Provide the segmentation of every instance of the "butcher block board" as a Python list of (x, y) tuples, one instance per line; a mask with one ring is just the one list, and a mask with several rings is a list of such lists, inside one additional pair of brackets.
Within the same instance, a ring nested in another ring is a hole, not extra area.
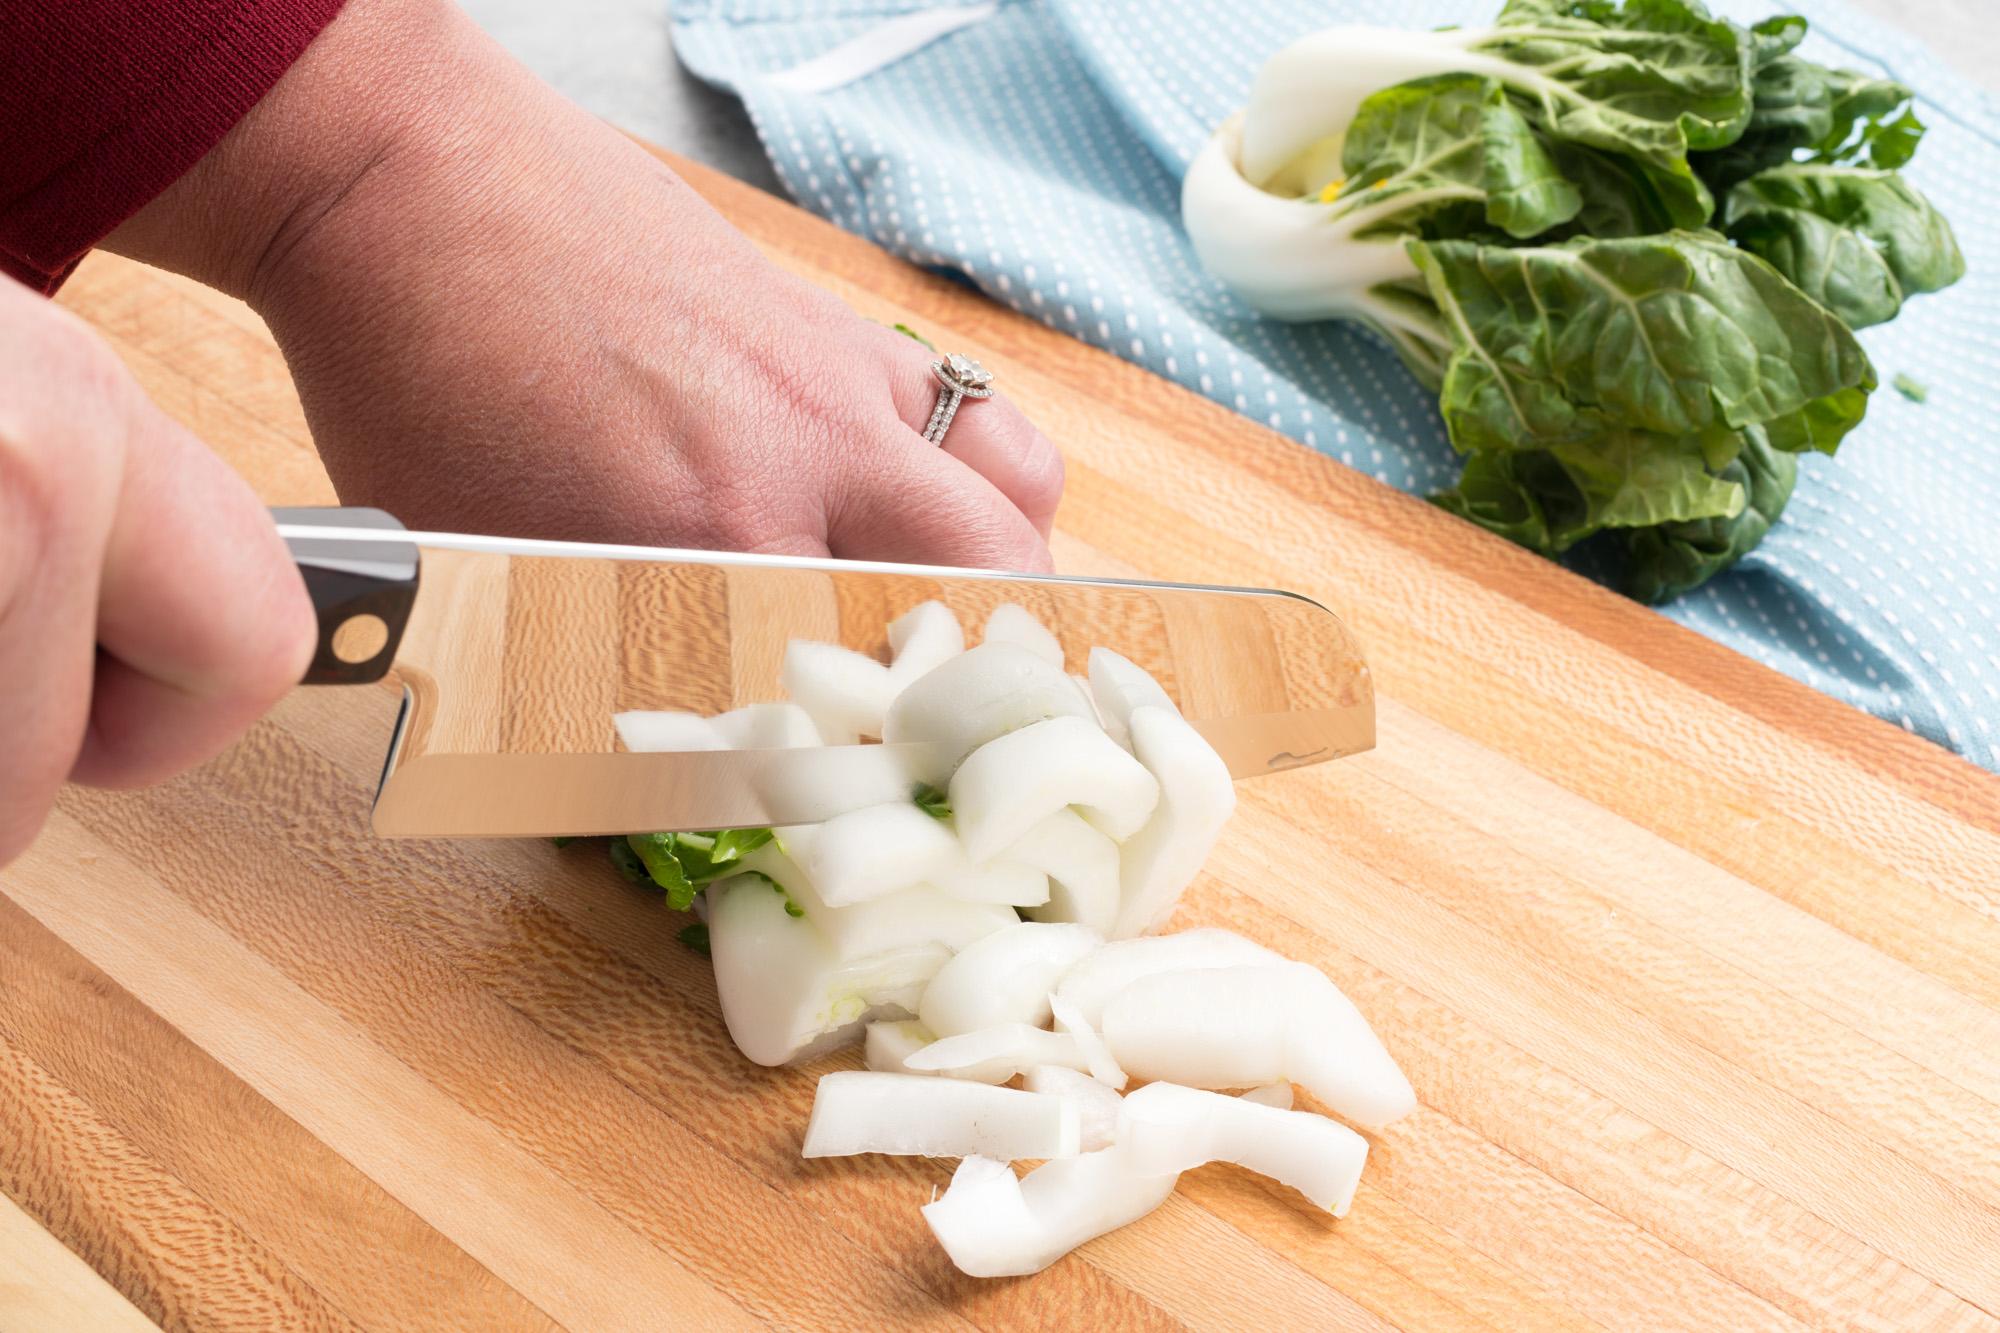
[[(1352, 1214), (1336, 1223), (1281, 1187), (1226, 1166), (1193, 1171), (1163, 1209), (1029, 1279), (980, 1283), (954, 1273), (918, 1215), (950, 1164), (890, 1159), (799, 1160), (815, 1076), (854, 1057), (778, 1072), (748, 1065), (726, 1040), (706, 963), (673, 939), (685, 919), (611, 873), (596, 850), (534, 842), (377, 842), (365, 822), (396, 700), (387, 689), (300, 692), (218, 762), (149, 793), (66, 792), (38, 844), (0, 875), (0, 1183), (8, 1236), (82, 1260), (0, 1289), (0, 1327), (82, 1303), (183, 1328), (1153, 1327), (1511, 1329), (2000, 1328), (2000, 780), (1191, 395), (902, 263), (750, 188), (676, 164), (775, 258), (880, 320), (903, 320), (984, 361), (1070, 460), (1056, 553), (1064, 570), (1291, 587), (1333, 606), (1360, 632), (1379, 684), (1380, 748), (1366, 756), (1244, 783), (1230, 841), (1190, 892), (1176, 922), (1234, 928), (1323, 967), (1368, 1015), (1419, 1091), (1420, 1109), (1373, 1141)], [(152, 395), (225, 454), (275, 504), (332, 502), (278, 353), (247, 310), (175, 278), (100, 255), (61, 296), (111, 340)]]

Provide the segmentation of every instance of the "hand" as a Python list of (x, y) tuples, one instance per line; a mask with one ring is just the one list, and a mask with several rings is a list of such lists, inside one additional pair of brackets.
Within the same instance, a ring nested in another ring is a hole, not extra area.
[[(431, 0), (355, 0), (218, 152), (113, 239), (117, 246), (244, 294), (272, 326), (292, 368), (320, 451), (345, 502), (381, 505), (413, 527), (1043, 570), (1063, 470), (1057, 450), (1002, 397), (965, 405), (942, 451), (920, 439), (936, 393), (927, 350), (774, 267), (651, 155), (541, 86), (453, 10)], [(218, 216), (238, 219), (234, 239), (189, 224)]]
[(65, 778), (110, 787), (155, 781), (214, 755), (301, 677), (313, 650), (316, 622), (302, 583), (264, 508), (235, 474), (146, 400), (112, 352), (75, 318), (10, 280), (0, 279), (0, 683), (0, 865), (27, 847)]

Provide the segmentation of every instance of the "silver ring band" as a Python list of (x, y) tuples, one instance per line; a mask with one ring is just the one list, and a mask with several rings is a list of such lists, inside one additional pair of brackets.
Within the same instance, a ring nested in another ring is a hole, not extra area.
[(956, 354), (951, 354), (932, 364), (931, 369), (940, 386), (930, 419), (922, 433), (927, 442), (940, 446), (962, 402), (967, 399), (984, 399), (993, 396), (993, 376), (975, 360)]

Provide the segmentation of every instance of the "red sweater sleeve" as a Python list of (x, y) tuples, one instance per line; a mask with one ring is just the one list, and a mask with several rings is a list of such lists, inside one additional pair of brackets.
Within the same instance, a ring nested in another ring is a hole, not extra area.
[(53, 292), (91, 247), (197, 163), (256, 104), (340, 8), (344, 0), (0, 0), (0, 251), (0, 270), (45, 292)]

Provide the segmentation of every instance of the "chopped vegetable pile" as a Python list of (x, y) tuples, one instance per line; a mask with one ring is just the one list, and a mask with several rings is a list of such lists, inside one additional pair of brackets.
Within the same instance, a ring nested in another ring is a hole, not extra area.
[[(1181, 1171), (1227, 1161), (1286, 1183), (1335, 1217), (1348, 1211), (1369, 1145), (1349, 1124), (1376, 1131), (1414, 1109), (1412, 1087), (1352, 1003), (1319, 971), (1219, 928), (1149, 936), (1173, 911), (1232, 815), (1235, 791), (1225, 765), (1150, 673), (1104, 647), (1090, 652), (1088, 678), (1067, 674), (1062, 644), (1023, 607), (999, 606), (970, 650), (951, 610), (929, 601), (889, 625), (890, 664), (835, 645), (793, 640), (780, 671), (791, 702), (757, 704), (713, 717), (675, 712), (623, 712), (615, 723), (628, 750), (792, 748), (874, 739), (927, 742), (948, 758), (906, 802), (863, 808), (808, 827), (635, 835), (609, 844), (620, 870), (704, 917), (680, 938), (712, 959), (724, 1020), (738, 1049), (760, 1065), (791, 1064), (860, 1040), (868, 1068), (822, 1076), (802, 1149), (806, 1158), (874, 1153), (962, 1158), (948, 1190), (922, 1210), (953, 1263), (973, 1277), (1035, 1273), (1088, 1239), (1142, 1217), (1169, 1197)], [(1293, 1107), (1294, 1084), (1341, 1119)], [(1043, 1163), (1018, 1176), (1012, 1161)]]
[(1311, 34), (1276, 54), (1256, 78), (1246, 110), (1224, 124), (1188, 171), (1183, 216), (1201, 262), (1260, 311), (1289, 320), (1356, 318), (1377, 329), (1439, 398), (1448, 434), (1466, 461), (1457, 485), (1433, 498), (1444, 507), (1547, 556), (1603, 533), (1634, 596), (1659, 601), (1701, 584), (1758, 543), (1789, 500), (1800, 451), (1832, 452), (1862, 418), (1878, 377), (1852, 331), (1894, 318), (1905, 298), (1951, 285), (1965, 269), (1949, 224), (1899, 173), (1924, 133), (1904, 86), (1800, 59), (1805, 20), (1788, 14), (1743, 29), (1688, 0), (1509, 0), (1492, 27), (1425, 32), (1348, 26)]

